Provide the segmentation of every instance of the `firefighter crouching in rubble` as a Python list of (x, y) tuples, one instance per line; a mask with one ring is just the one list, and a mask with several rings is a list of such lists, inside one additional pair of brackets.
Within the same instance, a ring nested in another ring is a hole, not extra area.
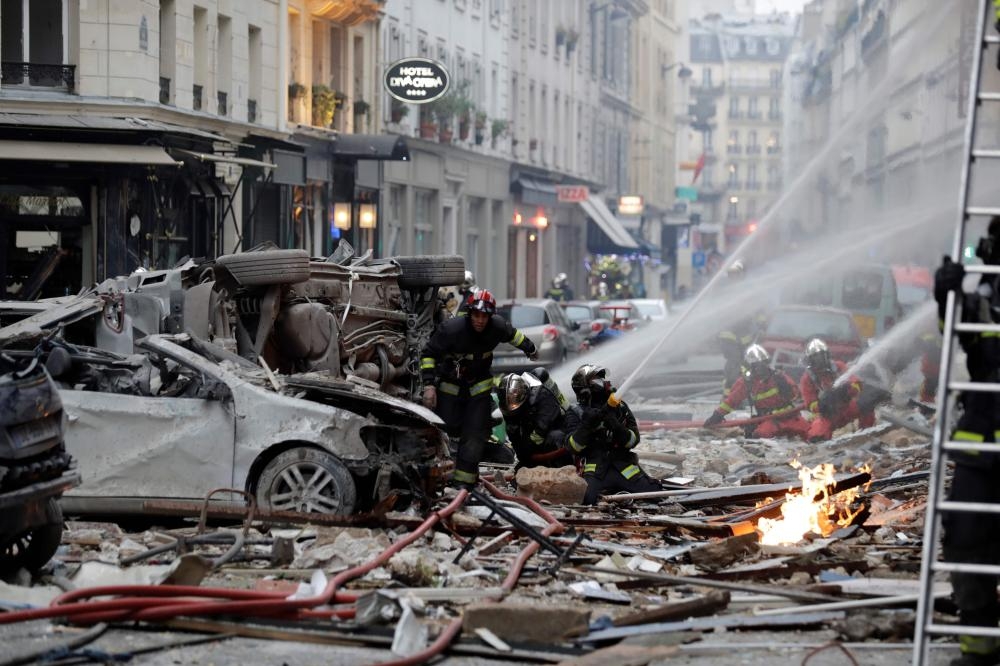
[(506, 425), (506, 432), (517, 459), (516, 467), (561, 467), (574, 464), (574, 458), (569, 449), (568, 438), (580, 425), (579, 410), (570, 406), (544, 370), (540, 368), (531, 373), (517, 374), (511, 373), (500, 376), (496, 389), (500, 409)]
[(571, 450), (581, 458), (583, 474), (587, 487), (583, 503), (587, 505), (595, 504), (600, 495), (621, 491), (633, 493), (659, 491), (663, 489), (662, 485), (651, 478), (641, 469), (633, 449), (640, 442), (636, 419), (627, 404), (618, 401), (617, 406), (609, 405), (609, 398), (614, 391), (604, 367), (585, 363), (574, 373), (571, 382), (581, 413), (579, 425), (568, 439)]
[(762, 346), (754, 344), (747, 349), (743, 359), (745, 372), (725, 394), (719, 406), (705, 422), (705, 428), (724, 422), (724, 417), (745, 401), (749, 401), (753, 416), (771, 416), (751, 427), (746, 436), (765, 438), (797, 436), (805, 438), (809, 431), (809, 424), (799, 413), (799, 392), (794, 382), (785, 372), (771, 368), (769, 355)]
[[(946, 561), (985, 564), (1000, 564), (1000, 520), (996, 514), (944, 511), (942, 522), (944, 529), (943, 550)], [(975, 293), (963, 293), (964, 266), (945, 257), (943, 265), (936, 271), (934, 291), (940, 320), (944, 321), (948, 291), (955, 291), (960, 303), (963, 323), (1000, 323), (1000, 276), (982, 275)], [(1000, 452), (968, 450), (950, 452), (955, 466), (948, 501), (953, 502), (1000, 503)], [(1000, 619), (997, 595), (998, 576), (953, 571), (950, 576), (961, 625), (994, 628)], [(1000, 438), (1000, 393), (965, 391), (959, 399), (963, 408), (951, 440), (978, 443), (997, 443)], [(975, 382), (1000, 382), (1000, 337), (995, 333), (958, 333), (959, 342), (966, 353), (966, 362), (970, 379)], [(959, 635), (962, 656), (951, 662), (954, 666), (969, 666), (1000, 663), (1000, 641), (991, 637)], [(994, 216), (989, 224), (987, 236), (980, 240), (976, 255), (989, 265), (1000, 265), (1000, 217)]]
[(872, 427), (875, 422), (874, 410), (869, 406), (864, 412), (859, 405), (859, 398), (862, 393), (862, 381), (854, 374), (836, 386), (836, 380), (846, 371), (846, 363), (832, 359), (828, 347), (823, 340), (816, 338), (807, 343), (805, 356), (806, 368), (800, 380), (800, 393), (806, 407), (814, 416), (808, 432), (808, 440), (812, 442), (829, 440), (834, 429), (842, 427), (857, 419), (860, 428)]
[(457, 485), (474, 485), (478, 480), (478, 469), (491, 428), (493, 378), (491, 374), (493, 351), (498, 344), (505, 342), (518, 347), (533, 361), (537, 358), (536, 348), (533, 342), (496, 313), (496, 300), (488, 290), (479, 289), (468, 297), (468, 316), (453, 318), (442, 323), (432, 336), (422, 354), (421, 365), (424, 404), (440, 416), (450, 437), (460, 437), (454, 480)]

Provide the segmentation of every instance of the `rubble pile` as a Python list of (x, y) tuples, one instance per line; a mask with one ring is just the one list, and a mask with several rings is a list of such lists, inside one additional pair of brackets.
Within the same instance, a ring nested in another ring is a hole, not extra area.
[[(43, 577), (0, 588), (0, 599), (8, 608), (45, 607), (62, 591), (115, 583), (199, 585), (302, 599), (316, 598), (337, 577), (348, 576), (332, 602), (298, 613), (299, 626), (266, 615), (178, 616), (167, 624), (212, 635), (231, 634), (292, 641), (352, 643), (411, 657), (439, 650), (519, 662), (593, 658), (647, 661), (728, 641), (729, 632), (771, 632), (864, 646), (864, 642), (904, 642), (910, 639), (917, 596), (929, 450), (926, 436), (889, 423), (860, 432), (845, 432), (824, 444), (719, 437), (717, 431), (646, 431), (639, 454), (645, 468), (679, 487), (650, 497), (611, 496), (594, 507), (581, 506), (582, 490), (570, 470), (512, 470), (502, 464), (484, 468), (485, 483), (470, 494), (447, 490), (443, 499), (453, 511), (436, 502), (431, 513), (416, 506), (369, 515), (363, 524), (289, 524), (273, 519), (130, 532), (111, 523), (68, 522), (62, 546)], [(828, 492), (855, 489), (857, 513), (848, 524), (824, 534), (804, 533), (796, 542), (764, 546), (757, 528), (761, 517), (779, 518), (789, 487), (798, 492), (797, 470), (787, 464), (794, 458), (803, 468), (833, 462), (838, 472)], [(413, 537), (430, 516), (433, 528)], [(948, 596), (948, 585), (942, 582), (937, 596)], [(871, 473), (853, 471), (867, 463)]]

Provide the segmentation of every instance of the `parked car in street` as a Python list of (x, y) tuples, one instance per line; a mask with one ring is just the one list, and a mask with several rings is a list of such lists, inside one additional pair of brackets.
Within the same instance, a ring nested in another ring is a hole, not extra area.
[(570, 320), (557, 302), (551, 299), (535, 298), (531, 299), (506, 299), (498, 302), (497, 313), (532, 340), (538, 348), (538, 361), (529, 361), (523, 352), (509, 344), (501, 344), (494, 351), (493, 371), (498, 372), (519, 372), (537, 367), (550, 368), (560, 364), (580, 351), (584, 341), (579, 324)]
[(261, 509), (345, 515), (371, 508), (392, 492), (421, 496), (437, 492), (452, 467), (441, 420), (430, 410), (404, 399), (392, 398), (366, 380), (334, 378), (316, 373), (277, 375), (211, 343), (184, 334), (149, 336), (135, 343), (140, 353), (124, 356), (92, 348), (57, 346), (70, 351), (70, 360), (55, 377), (66, 416), (66, 448), (77, 459), (84, 483), (63, 496), (63, 509), (70, 514), (140, 514), (150, 500), (199, 500), (215, 488), (239, 488), (254, 496)]
[(644, 298), (642, 299), (631, 299), (631, 302), (636, 305), (641, 315), (646, 319), (650, 321), (663, 321), (667, 319), (669, 311), (665, 301), (661, 299)]
[(779, 306), (770, 313), (766, 328), (757, 341), (771, 354), (773, 364), (788, 371), (796, 378), (801, 375), (805, 347), (809, 340), (818, 337), (826, 343), (833, 358), (849, 364), (865, 349), (865, 343), (850, 312), (841, 309), (803, 306)]

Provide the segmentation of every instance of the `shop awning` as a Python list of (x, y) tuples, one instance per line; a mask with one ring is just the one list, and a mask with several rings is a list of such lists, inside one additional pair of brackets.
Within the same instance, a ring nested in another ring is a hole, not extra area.
[(404, 138), (398, 135), (339, 134), (334, 143), (332, 152), (337, 157), (351, 159), (367, 159), (376, 160), (407, 161), (410, 157), (407, 144)]
[(206, 161), (230, 164), (235, 164), (244, 167), (257, 167), (265, 169), (274, 169), (276, 165), (272, 163), (254, 159), (235, 156), (213, 154), (184, 150), (177, 151), (193, 157), (201, 161)]
[(638, 244), (605, 204), (603, 200), (592, 194), (587, 199), (579, 202), (584, 211), (601, 229), (614, 246), (634, 251), (640, 248)]
[(535, 178), (525, 175), (519, 175), (512, 184), (512, 191), (519, 196), (522, 202), (529, 205), (546, 206), (552, 206), (559, 205), (555, 185), (546, 180)]
[(0, 144), (0, 160), (17, 160), (63, 162), (78, 162), (177, 166), (181, 163), (173, 159), (162, 147), (149, 145), (136, 145), (10, 140), (2, 140)]

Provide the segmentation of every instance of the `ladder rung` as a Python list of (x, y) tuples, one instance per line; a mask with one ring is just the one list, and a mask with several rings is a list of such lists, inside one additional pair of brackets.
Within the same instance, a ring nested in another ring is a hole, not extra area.
[(962, 333), (975, 333), (1000, 332), (1000, 324), (964, 323), (954, 324), (954, 331)]
[(937, 508), (942, 511), (969, 513), (1000, 514), (1000, 504), (973, 502), (940, 501)]
[(973, 157), (979, 159), (977, 158), (995, 159), (1000, 158), (1000, 149), (974, 149), (972, 152)]
[(987, 216), (1000, 215), (1000, 207), (971, 206), (966, 208), (966, 214), (972, 216)]
[(930, 624), (925, 626), (925, 631), (930, 634), (941, 635), (969, 635), (989, 637), (995, 637), (1000, 636), (1000, 628), (954, 624)]
[[(1000, 274), (1000, 265), (992, 264), (975, 264), (973, 265), (969, 265), (964, 268), (967, 273), (980, 274)], [(998, 214), (1000, 214), (1000, 209), (998, 209)]]
[(948, 389), (954, 391), (982, 392), (991, 393), (996, 392), (1000, 393), (1000, 383), (986, 382), (959, 382), (957, 381), (948, 383)]
[(992, 442), (947, 441), (942, 444), (942, 449), (946, 451), (972, 451), (992, 453), (1000, 453), (1000, 443)]
[(932, 569), (937, 572), (954, 572), (984, 575), (996, 575), (1000, 574), (1000, 565), (979, 564), (947, 562), (933, 562)]
[(1000, 93), (990, 92), (983, 93), (979, 93), (977, 98), (981, 101), (995, 102), (1000, 101)]
[(983, 41), (988, 44), (996, 44), (1000, 43), (1000, 36), (991, 34), (985, 36)]

